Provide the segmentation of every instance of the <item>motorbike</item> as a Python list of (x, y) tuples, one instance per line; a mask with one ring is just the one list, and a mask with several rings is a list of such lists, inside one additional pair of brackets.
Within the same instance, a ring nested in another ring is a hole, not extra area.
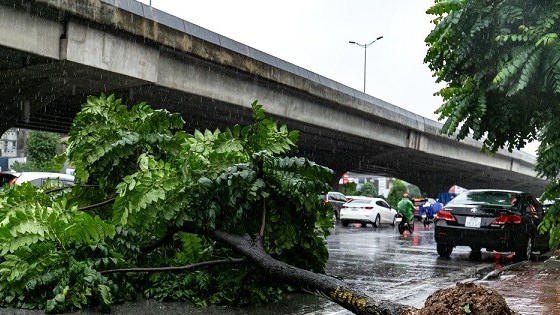
[(426, 228), (430, 226), (430, 224), (434, 222), (434, 218), (433, 214), (429, 213), (423, 213), (421, 216), (422, 219), (421, 219), (424, 226)]
[(401, 218), (401, 220), (399, 223), (397, 227), (398, 228), (398, 232), (402, 235), (406, 229), (407, 231), (408, 229), (409, 233), (412, 233), (414, 229), (414, 220), (409, 221), (405, 219), (401, 213), (398, 213), (397, 216)]
[(424, 206), (423, 205), (420, 209), (421, 213), (421, 220), (425, 228), (429, 227), (430, 224), (434, 222), (434, 215), (432, 207), (429, 204)]

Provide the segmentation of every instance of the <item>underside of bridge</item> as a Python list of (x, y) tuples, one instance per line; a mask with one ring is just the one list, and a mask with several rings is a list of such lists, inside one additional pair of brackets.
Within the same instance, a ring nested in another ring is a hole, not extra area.
[[(1, 131), (14, 127), (65, 133), (70, 129), (73, 119), (88, 95), (115, 94), (129, 104), (146, 101), (155, 108), (164, 108), (173, 112), (180, 112), (186, 122), (187, 131), (230, 127), (234, 124), (247, 124), (251, 122), (251, 113), (248, 108), (219, 102), (198, 96), (162, 88), (136, 79), (64, 61), (58, 61), (31, 55), (11, 49), (0, 48), (0, 69), (2, 109)], [(306, 157), (334, 170), (336, 174), (349, 171), (400, 178), (416, 185), (423, 191), (432, 195), (456, 184), (468, 188), (493, 187), (515, 189), (527, 186), (527, 176), (503, 170), (505, 180), (496, 180), (496, 185), (492, 184), (489, 170), (496, 173), (495, 169), (458, 160), (454, 163), (429, 153), (393, 146), (338, 132), (331, 129), (301, 123), (275, 117), (281, 123), (300, 131), (299, 150), (292, 154)], [(535, 178), (534, 193), (542, 191), (542, 181)], [(246, 100), (249, 104), (255, 100)]]

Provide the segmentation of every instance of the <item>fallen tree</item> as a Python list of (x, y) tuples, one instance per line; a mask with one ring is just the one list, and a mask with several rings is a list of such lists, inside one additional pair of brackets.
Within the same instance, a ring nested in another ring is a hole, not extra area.
[(297, 134), (269, 119), (257, 102), (253, 104), (254, 124), (225, 130), (184, 133), (182, 117), (162, 110), (153, 110), (144, 102), (128, 108), (113, 96), (90, 97), (76, 118), (69, 136), (66, 158), (76, 169), (77, 185), (71, 188), (37, 189), (29, 185), (9, 187), (0, 192), (0, 262), (0, 304), (4, 307), (41, 308), (52, 314), (87, 307), (109, 312), (112, 304), (134, 299), (140, 295), (162, 301), (188, 301), (202, 307), (209, 304), (256, 305), (280, 299), (285, 292), (301, 290), (326, 297), (357, 314), (414, 314), (415, 309), (389, 301), (377, 300), (333, 277), (325, 275), (324, 267), (328, 257), (325, 241), (332, 223), (332, 208), (322, 203), (316, 195), (329, 189), (332, 171), (303, 158), (286, 156), (296, 146)]

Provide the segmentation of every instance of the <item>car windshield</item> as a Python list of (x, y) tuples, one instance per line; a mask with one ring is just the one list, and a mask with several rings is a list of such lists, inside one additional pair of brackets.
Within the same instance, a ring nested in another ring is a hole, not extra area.
[(466, 204), (470, 205), (479, 204), (484, 205), (507, 206), (511, 206), (511, 203), (514, 198), (519, 195), (517, 192), (507, 191), (468, 191), (470, 192), (465, 192), (459, 195), (450, 201), (449, 201), (448, 205)]
[(367, 204), (371, 203), (372, 199), (368, 198), (361, 198), (357, 199), (354, 199), (347, 203), (352, 204)]

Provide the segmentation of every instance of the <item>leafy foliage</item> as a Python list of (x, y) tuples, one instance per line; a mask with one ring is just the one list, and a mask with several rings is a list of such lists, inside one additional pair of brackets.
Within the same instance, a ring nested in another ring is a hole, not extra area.
[[(425, 40), (429, 47), (425, 59), (438, 82), (446, 82), (446, 86), (437, 93), (443, 97), (444, 103), (436, 111), (445, 122), (441, 132), (463, 139), (469, 136), (484, 141), (484, 150), (495, 151), (500, 148), (519, 149), (531, 141), (540, 140), (536, 170), (551, 181), (544, 197), (554, 200), (560, 196), (557, 179), (560, 171), (558, 122), (560, 94), (560, 52), (558, 38), (560, 27), (560, 1), (535, 1), (519, 0), (487, 1), (437, 0), (427, 13), (434, 15), (434, 28)], [(554, 235), (560, 233), (557, 214), (553, 211), (546, 216), (544, 226)], [(550, 245), (559, 246), (558, 238), (553, 237)]]
[(144, 102), (128, 108), (113, 96), (90, 97), (75, 119), (68, 140), (67, 159), (76, 167), (77, 185), (62, 191), (50, 192), (27, 185), (11, 187), (0, 192), (0, 252), (0, 305), (30, 308), (43, 308), (48, 312), (59, 312), (86, 307), (97, 307), (104, 312), (115, 302), (133, 299), (139, 294), (160, 300), (190, 301), (201, 306), (210, 304), (260, 304), (279, 298), (282, 291), (291, 289), (283, 284), (267, 283), (253, 264), (219, 264), (177, 273), (153, 272), (147, 277), (134, 273), (116, 272), (119, 268), (180, 267), (228, 258), (240, 258), (239, 254), (207, 237), (205, 232), (216, 229), (261, 240), (264, 250), (274, 258), (311, 271), (323, 272), (328, 255), (324, 241), (332, 224), (332, 210), (315, 197), (322, 191), (327, 191), (333, 172), (304, 158), (286, 156), (295, 147), (298, 134), (268, 118), (257, 101), (252, 104), (254, 124), (224, 130), (184, 132), (182, 117), (163, 110), (154, 110)]
[(341, 187), (341, 193), (348, 196), (356, 195), (358, 194), (357, 185), (355, 182), (349, 182), (345, 184), (342, 184)]
[(378, 194), (377, 190), (371, 182), (366, 182), (361, 186), (359, 191), (360, 195), (364, 196), (373, 197), (377, 197), (378, 195)]
[(57, 154), (59, 154), (61, 145), (60, 144), (61, 140), (59, 135), (54, 133), (37, 131), (31, 131), (25, 143), (25, 150), (27, 157), (27, 162), (24, 163), (16, 162), (12, 164), (12, 169), (20, 172), (27, 171), (42, 171), (57, 172), (62, 169), (63, 163), (56, 158)]
[(408, 183), (407, 184), (407, 190), (411, 198), (422, 198), (423, 196), (418, 186)]
[(402, 195), (406, 192), (409, 190), (408, 189), (406, 183), (400, 180), (395, 180), (392, 185), (388, 195), (387, 197), (387, 201), (392, 207), (397, 208), (397, 206), (398, 202), (402, 199)]

